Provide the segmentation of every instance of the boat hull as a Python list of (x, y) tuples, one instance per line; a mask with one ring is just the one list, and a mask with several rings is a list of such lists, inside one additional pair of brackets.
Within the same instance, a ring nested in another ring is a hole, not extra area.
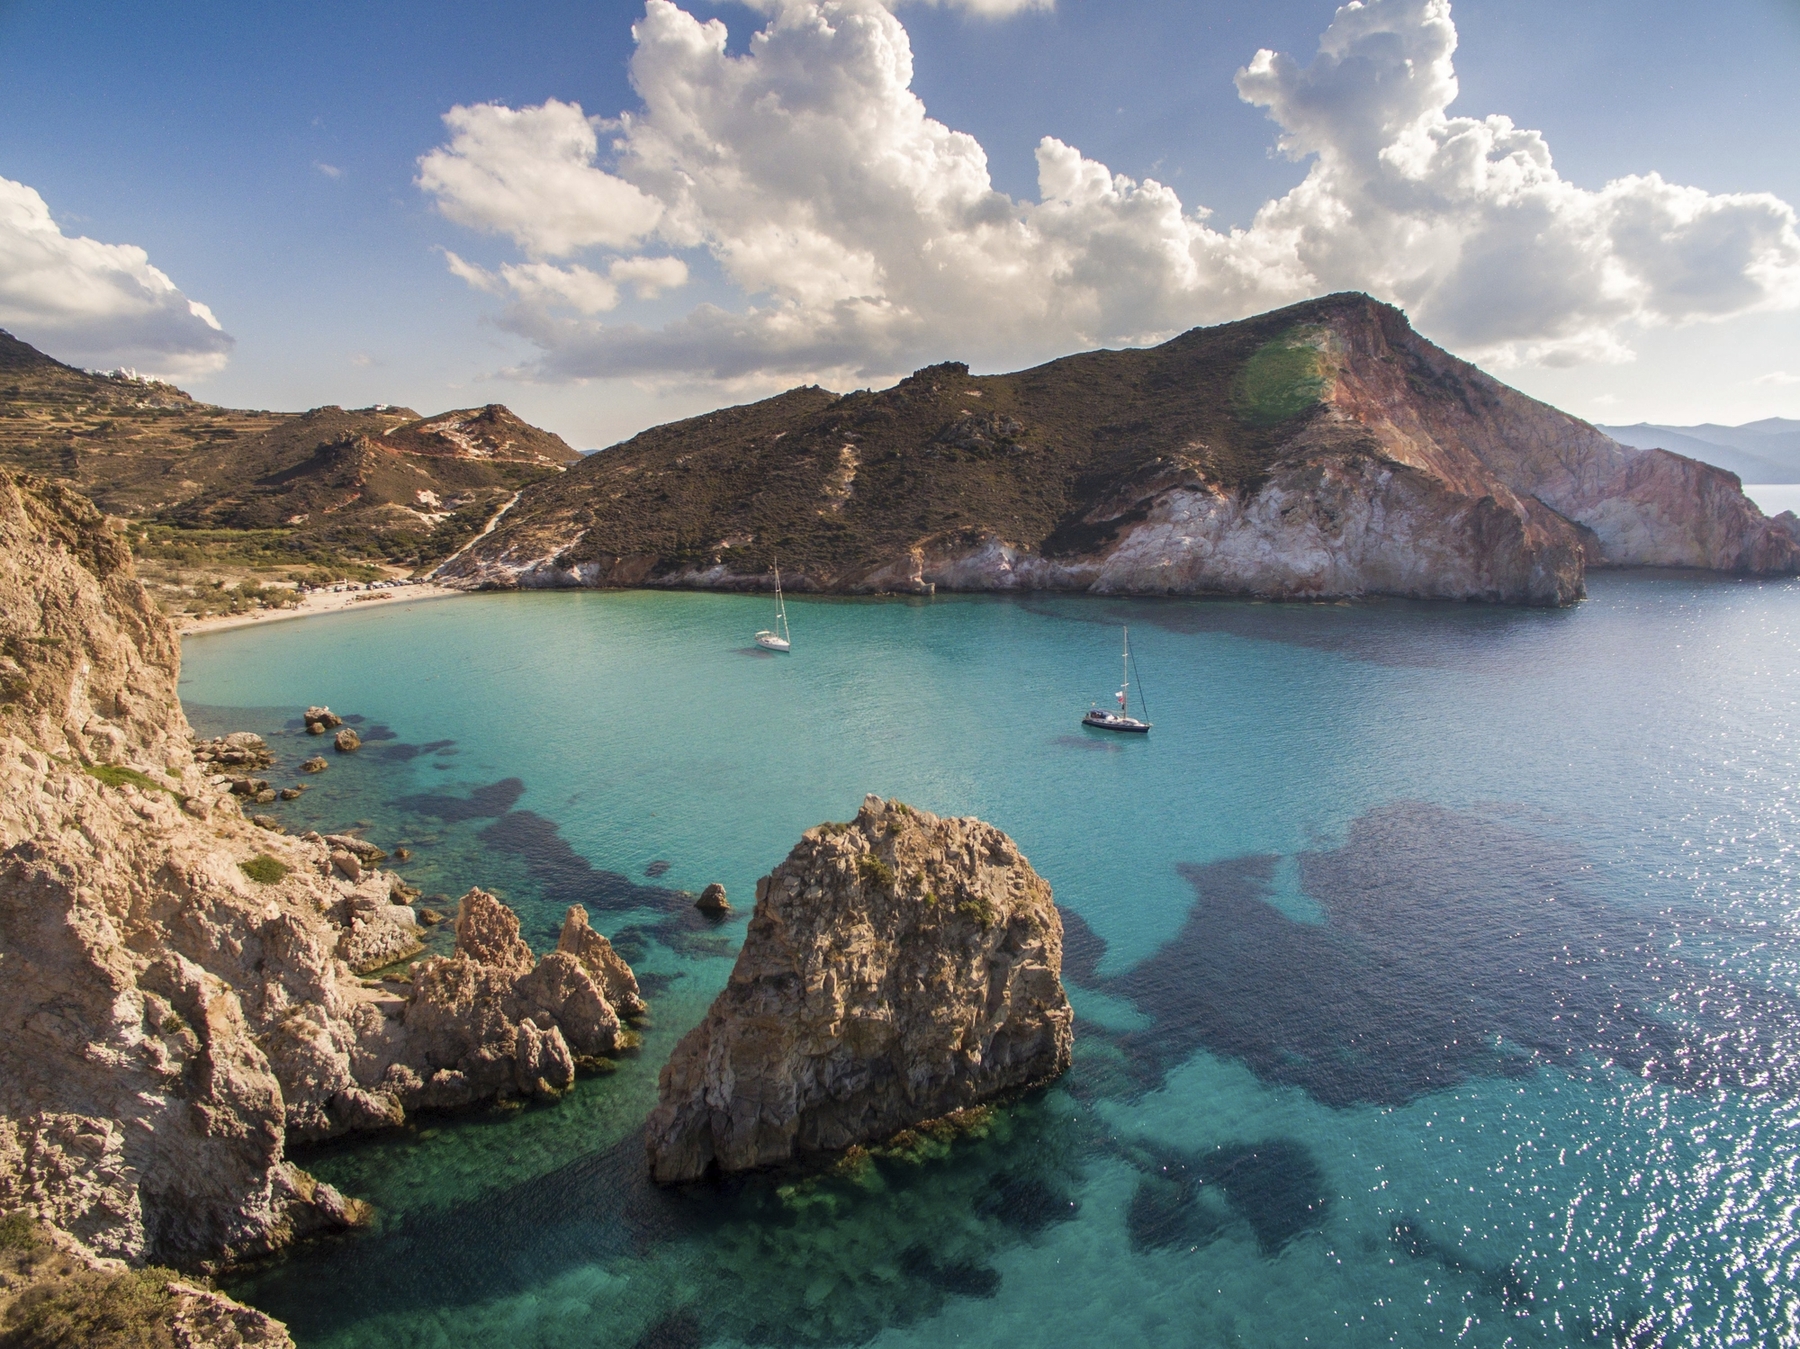
[(771, 651), (785, 654), (791, 652), (791, 643), (784, 639), (771, 633), (765, 633), (756, 634), (755, 641), (758, 646)]
[(1151, 727), (1149, 723), (1139, 721), (1134, 718), (1113, 717), (1104, 715), (1097, 717), (1091, 714), (1084, 717), (1082, 724), (1088, 728), (1124, 733), (1146, 734)]

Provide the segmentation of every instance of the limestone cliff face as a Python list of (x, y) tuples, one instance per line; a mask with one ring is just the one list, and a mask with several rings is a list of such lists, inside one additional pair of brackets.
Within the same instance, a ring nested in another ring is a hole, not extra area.
[(1588, 424), (1517, 392), (1416, 335), (1398, 311), (1359, 295), (1338, 295), (1182, 336), (1152, 350), (1085, 353), (1017, 374), (973, 377), (959, 364), (923, 369), (891, 390), (838, 397), (813, 388), (652, 430), (527, 490), (497, 528), (443, 568), (450, 584), (499, 587), (640, 586), (762, 588), (776, 551), (790, 589), (840, 592), (1047, 589), (1137, 594), (1237, 594), (1304, 600), (1373, 594), (1561, 605), (1581, 598), (1586, 566), (1689, 566), (1760, 575), (1800, 571), (1800, 519), (1766, 520), (1730, 474), (1676, 456), (1621, 446)]
[(570, 1083), (576, 1058), (607, 1052), (619, 1039), (619, 1020), (607, 992), (630, 980), (615, 952), (572, 910), (563, 935), (570, 952), (533, 960), (509, 911), (479, 890), (464, 898), (455, 957), (424, 962), (407, 984), (361, 981), (352, 970), (417, 950), (414, 911), (397, 901), (396, 877), (348, 863), (339, 841), (272, 834), (247, 823), (227, 790), (195, 764), (192, 737), (175, 697), (179, 652), (168, 625), (133, 580), (128, 556), (85, 500), (46, 485), (0, 475), (0, 784), (0, 1210), (26, 1206), (93, 1255), (179, 1263), (258, 1254), (306, 1232), (355, 1220), (357, 1206), (285, 1161), (285, 1142), (395, 1124), (414, 1108), (459, 1105), (501, 1093), (551, 1094)]
[(733, 974), (701, 1025), (682, 1039), (659, 1078), (659, 1102), (647, 1125), (650, 1166), (664, 1183), (753, 1168), (887, 1137), (906, 1127), (1054, 1077), (1070, 1063), (1073, 1015), (1061, 986), (1062, 928), (1049, 888), (1003, 833), (975, 819), (941, 819), (871, 795), (853, 823), (810, 829), (786, 860), (758, 884), (756, 907)]

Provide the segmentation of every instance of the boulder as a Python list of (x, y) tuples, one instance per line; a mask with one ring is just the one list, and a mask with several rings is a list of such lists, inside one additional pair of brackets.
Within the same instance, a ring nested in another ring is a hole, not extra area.
[(317, 773), (325, 771), (329, 766), (328, 761), (321, 756), (314, 756), (300, 765), (302, 771), (308, 773)]
[(306, 709), (303, 718), (307, 732), (315, 735), (324, 734), (327, 730), (334, 729), (342, 725), (342, 720), (327, 707), (311, 706)]
[(764, 1166), (887, 1138), (906, 1128), (1054, 1078), (1070, 1065), (1073, 1015), (1061, 983), (1062, 927), (1050, 890), (1004, 833), (976, 819), (942, 819), (871, 795), (853, 822), (810, 829), (784, 862), (758, 884), (756, 906), (732, 975), (701, 1024), (680, 1042), (659, 1077), (659, 1101), (647, 1124), (648, 1159), (656, 1181), (667, 1183)]
[(556, 950), (576, 958), (595, 980), (612, 1006), (620, 1016), (639, 1016), (647, 1010), (634, 974), (625, 960), (619, 956), (605, 936), (591, 929), (585, 907), (574, 905), (568, 909)]
[(324, 835), (324, 842), (334, 849), (352, 853), (367, 865), (375, 865), (385, 860), (388, 854), (378, 846), (366, 840), (353, 835), (341, 834)]
[(695, 903), (694, 907), (705, 913), (713, 915), (722, 915), (731, 911), (731, 906), (727, 900), (725, 887), (719, 883), (715, 882), (707, 885), (702, 891)]
[(334, 739), (334, 747), (338, 752), (343, 753), (353, 752), (360, 749), (362, 742), (359, 735), (353, 728), (346, 727), (338, 731)]
[(305, 790), (304, 785), (279, 789), (278, 798), (285, 801), (298, 800)]

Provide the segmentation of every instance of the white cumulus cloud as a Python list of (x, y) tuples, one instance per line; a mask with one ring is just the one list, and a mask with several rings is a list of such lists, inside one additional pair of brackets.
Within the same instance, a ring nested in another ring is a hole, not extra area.
[[(1470, 356), (1505, 363), (1627, 359), (1633, 327), (1710, 320), (1800, 302), (1800, 240), (1794, 209), (1770, 194), (1711, 194), (1644, 173), (1585, 190), (1559, 177), (1543, 137), (1502, 117), (1452, 117), (1456, 36), (1447, 0), (1372, 0), (1340, 8), (1310, 64), (1259, 51), (1237, 77), (1241, 97), (1268, 110), (1285, 153), (1307, 164), (1305, 179), (1240, 230), (1217, 230), (1164, 183), (1125, 177), (1048, 136), (1037, 146), (1038, 199), (1016, 200), (994, 188), (981, 144), (933, 119), (911, 88), (914, 60), (903, 24), (878, 0), (768, 0), (769, 19), (741, 57), (728, 54), (724, 24), (700, 21), (667, 0), (647, 0), (630, 72), (642, 106), (605, 122), (557, 100), (518, 110), (491, 105), (450, 110), (451, 141), (421, 158), (419, 182), (451, 220), (511, 238), (529, 260), (464, 278), (510, 298), (503, 323), (541, 347), (541, 376), (665, 375), (729, 380), (798, 375), (855, 379), (949, 356), (1002, 365), (1090, 345), (1139, 343), (1330, 290), (1363, 289), (1406, 307), (1421, 328)], [(599, 320), (640, 266), (672, 279), (680, 258), (631, 256), (641, 249), (703, 251), (742, 302), (732, 310), (706, 304), (659, 328)], [(620, 252), (603, 273), (545, 263), (587, 249)], [(964, 0), (964, 9), (1017, 10), (1012, 0)]]
[(540, 106), (517, 110), (491, 104), (455, 107), (443, 117), (452, 140), (421, 158), (417, 184), (435, 197), (440, 210), (453, 221), (481, 231), (508, 234), (532, 257), (563, 257), (588, 246), (627, 247), (653, 230), (663, 212), (660, 204), (631, 184), (594, 167), (601, 121), (585, 116), (580, 106), (551, 99)]
[(27, 185), (0, 177), (0, 327), (67, 362), (89, 367), (127, 366), (165, 378), (186, 379), (217, 371), (226, 363), (233, 343), (206, 305), (189, 299), (149, 259), (143, 248), (64, 235), (41, 195)]

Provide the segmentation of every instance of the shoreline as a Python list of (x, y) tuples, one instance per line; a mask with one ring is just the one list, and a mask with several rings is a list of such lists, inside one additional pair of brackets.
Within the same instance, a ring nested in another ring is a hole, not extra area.
[(429, 583), (379, 591), (311, 592), (296, 606), (278, 609), (264, 609), (242, 614), (193, 618), (171, 616), (179, 638), (227, 630), (368, 608), (381, 609), (402, 602), (407, 605), (422, 600), (438, 600), (471, 593), (464, 590)]

